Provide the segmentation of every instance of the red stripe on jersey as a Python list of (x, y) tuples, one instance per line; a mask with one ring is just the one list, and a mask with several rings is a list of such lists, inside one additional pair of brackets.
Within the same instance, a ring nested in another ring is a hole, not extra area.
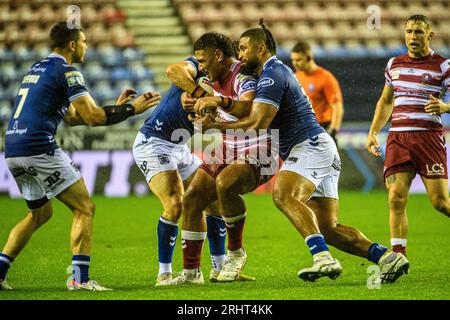
[(416, 105), (400, 105), (394, 107), (394, 111), (393, 114), (398, 113), (411, 113), (424, 112), (424, 106)]

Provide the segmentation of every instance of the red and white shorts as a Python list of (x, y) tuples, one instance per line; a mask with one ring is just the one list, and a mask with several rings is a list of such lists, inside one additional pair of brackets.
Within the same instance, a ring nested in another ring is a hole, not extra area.
[(447, 159), (445, 139), (441, 131), (392, 131), (388, 134), (386, 149), (386, 156), (384, 164), (384, 179), (391, 175), (396, 173), (413, 171), (428, 179), (447, 179)]

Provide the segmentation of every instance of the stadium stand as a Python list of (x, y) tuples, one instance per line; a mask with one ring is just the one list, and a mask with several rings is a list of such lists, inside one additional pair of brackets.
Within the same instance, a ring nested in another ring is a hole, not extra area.
[[(124, 87), (133, 87), (141, 91), (157, 90), (154, 80), (154, 72), (145, 65), (145, 54), (136, 46), (134, 34), (130, 28), (126, 26), (127, 14), (119, 8), (116, 1), (112, 0), (88, 1), (76, 1), (81, 10), (81, 23), (88, 40), (88, 48), (85, 63), (77, 66), (85, 76), (90, 91), (98, 104), (103, 105), (113, 103)], [(9, 116), (20, 80), (34, 62), (47, 56), (50, 51), (48, 44), (48, 35), (51, 25), (60, 20), (66, 20), (67, 15), (66, 10), (73, 2), (64, 0), (56, 1), (31, 0), (27, 1), (3, 1), (0, 4), (0, 128), (4, 128)], [(132, 119), (121, 126), (128, 126), (145, 117), (143, 115), (137, 119)]]
[(369, 6), (374, 3), (364, 0), (334, 0), (328, 1), (316, 0), (308, 1), (276, 0), (245, 1), (231, 0), (173, 0), (178, 12), (187, 26), (188, 33), (193, 41), (204, 31), (213, 29), (224, 33), (233, 38), (238, 38), (243, 29), (256, 26), (259, 19), (263, 17), (281, 48), (290, 49), (299, 38), (313, 42), (318, 55), (337, 56), (344, 55), (348, 57), (359, 56), (361, 52), (353, 49), (360, 46), (368, 48), (364, 54), (378, 56), (382, 50), (389, 56), (403, 49), (403, 35), (401, 31), (405, 19), (415, 13), (421, 13), (429, 16), (434, 22), (436, 37), (434, 41), (434, 47), (445, 50), (444, 54), (448, 51), (450, 35), (450, 1), (439, 0), (423, 1), (418, 0), (404, 1), (378, 1), (381, 18), (380, 28), (369, 29), (366, 22), (375, 8)]

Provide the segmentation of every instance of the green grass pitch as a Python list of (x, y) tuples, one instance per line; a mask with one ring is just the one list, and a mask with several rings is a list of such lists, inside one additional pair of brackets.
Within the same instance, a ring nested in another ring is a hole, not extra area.
[[(364, 259), (351, 256), (332, 248), (332, 253), (342, 262), (344, 273), (335, 281), (323, 277), (314, 283), (304, 282), (296, 277), (297, 270), (311, 265), (312, 260), (304, 241), (282, 213), (275, 208), (269, 195), (247, 195), (246, 199), (248, 208), (244, 243), (249, 259), (244, 273), (257, 277), (255, 282), (217, 283), (206, 282), (204, 286), (185, 286), (173, 288), (155, 288), (154, 283), (158, 266), (157, 255), (156, 226), (162, 207), (154, 196), (109, 199), (102, 197), (94, 197), (97, 209), (94, 225), (94, 240), (91, 261), (90, 277), (104, 285), (113, 288), (113, 292), (68, 292), (65, 288), (65, 281), (70, 276), (66, 272), (71, 260), (69, 245), (71, 220), (71, 212), (58, 201), (54, 201), (54, 217), (35, 234), (30, 243), (14, 263), (8, 275), (9, 282), (16, 289), (10, 292), (0, 291), (0, 300), (9, 299), (125, 299), (181, 300), (202, 299), (278, 299), (282, 300), (313, 299), (450, 299), (450, 255), (448, 251), (450, 240), (450, 221), (432, 208), (428, 198), (423, 195), (411, 195), (408, 206), (410, 229), (408, 244), (408, 256), (411, 265), (410, 274), (403, 276), (394, 284), (383, 285), (378, 289), (369, 289), (367, 285), (371, 263)], [(385, 192), (376, 192), (365, 194), (354, 192), (341, 192), (340, 222), (359, 228), (371, 239), (385, 245), (389, 244), (387, 196)], [(24, 216), (25, 201), (0, 197), (0, 246), (4, 245), (10, 229)], [(206, 281), (210, 270), (209, 248), (206, 241), (203, 252), (202, 267)], [(182, 267), (180, 238), (178, 240), (174, 255), (174, 271), (180, 271)]]

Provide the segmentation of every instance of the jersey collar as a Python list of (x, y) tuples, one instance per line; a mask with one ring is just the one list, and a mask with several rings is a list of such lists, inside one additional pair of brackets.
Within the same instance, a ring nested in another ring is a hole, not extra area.
[(407, 53), (408, 58), (410, 62), (419, 61), (428, 61), (432, 60), (435, 53), (435, 51), (434, 50), (430, 48), (429, 54), (426, 56), (419, 58), (414, 58), (410, 57)]
[(48, 58), (59, 58), (63, 60), (64, 60), (65, 63), (67, 63), (67, 62), (64, 56), (54, 53), (50, 53), (52, 54), (49, 54)]
[(275, 55), (271, 57), (264, 63), (262, 70), (265, 70), (267, 66), (270, 62), (271, 61), (273, 61), (277, 59), (277, 58)]

